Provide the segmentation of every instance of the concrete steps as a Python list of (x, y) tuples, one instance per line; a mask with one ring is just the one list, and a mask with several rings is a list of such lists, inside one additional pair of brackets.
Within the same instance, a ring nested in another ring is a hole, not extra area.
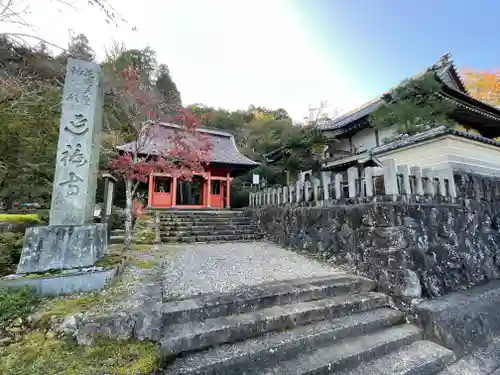
[(230, 218), (216, 217), (218, 218), (206, 217), (208, 218), (198, 217), (191, 218), (181, 218), (183, 219), (175, 218), (170, 218), (160, 219), (161, 225), (168, 226), (175, 226), (210, 225), (217, 225), (232, 224), (236, 225), (251, 224), (251, 219), (246, 217)]
[(216, 228), (210, 227), (197, 227), (181, 229), (173, 229), (171, 228), (163, 230), (163, 234), (168, 235), (186, 236), (193, 235), (195, 236), (200, 235), (208, 235), (213, 234), (215, 230), (219, 234), (238, 234), (236, 233), (248, 234), (255, 233), (255, 227), (253, 226), (247, 225), (242, 227), (228, 226)]
[(124, 241), (125, 231), (121, 229), (116, 229), (111, 231), (109, 242), (110, 244), (123, 243)]
[(204, 210), (196, 211), (165, 211), (160, 213), (160, 235), (162, 242), (216, 242), (239, 241), (249, 241), (261, 239), (263, 235), (258, 233), (258, 229), (246, 215), (241, 211), (208, 211)]
[(255, 230), (255, 225), (251, 224), (207, 224), (203, 223), (198, 225), (161, 225), (161, 229), (165, 232), (185, 232), (196, 233), (209, 231), (212, 232), (216, 230), (250, 230), (248, 229)]
[(406, 345), (395, 351), (380, 358), (365, 363), (353, 369), (335, 373), (339, 375), (363, 375), (367, 374), (374, 375), (384, 375), (388, 374), (397, 375), (411, 375), (436, 374), (455, 359), (454, 353), (450, 350), (431, 341), (421, 340), (408, 345)]
[(228, 294), (211, 294), (198, 296), (190, 299), (165, 302), (162, 311), (163, 323), (167, 325), (192, 321), (198, 321), (209, 318), (241, 313), (298, 302), (317, 300), (328, 297), (371, 291), (375, 288), (375, 283), (369, 279), (345, 274), (339, 274), (320, 277), (292, 280), (288, 280), (261, 284), (235, 291)]
[(231, 242), (248, 241), (252, 241), (259, 240), (263, 238), (263, 234), (235, 234), (231, 235), (215, 235), (193, 236), (167, 236), (161, 235), (161, 241), (166, 243), (179, 242), (183, 243), (206, 242)]
[(385, 294), (374, 292), (375, 283), (365, 278), (341, 274), (298, 280), (290, 280), (249, 287), (228, 294), (199, 296), (190, 299), (165, 302), (163, 308), (161, 354), (165, 364), (162, 375), (194, 375), (245, 374), (249, 375), (306, 374), (379, 375), (386, 374), (412, 375), (436, 374), (454, 359), (453, 353), (437, 344), (423, 340), (423, 332), (414, 325), (404, 323), (404, 314), (389, 307), (391, 301)]

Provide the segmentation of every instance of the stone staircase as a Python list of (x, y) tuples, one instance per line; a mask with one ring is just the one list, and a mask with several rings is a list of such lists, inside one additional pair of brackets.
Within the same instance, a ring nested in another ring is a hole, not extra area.
[(109, 242), (111, 244), (122, 243), (124, 242), (125, 234), (125, 230), (121, 229), (116, 229), (112, 230), (110, 235)]
[(389, 307), (389, 297), (375, 291), (375, 283), (365, 278), (341, 274), (324, 277), (276, 282), (246, 288), (224, 295), (202, 295), (190, 299), (164, 302), (162, 309), (162, 328), (161, 353), (164, 366), (160, 374), (167, 375), (286, 375), (309, 375), (330, 374), (353, 375), (416, 375), (437, 374), (456, 358), (453, 352), (435, 343), (424, 339), (422, 331), (414, 325), (406, 323), (404, 314)]
[(195, 210), (191, 211), (183, 210), (177, 210), (175, 211), (166, 211), (160, 212), (160, 234), (162, 242), (214, 242), (252, 240), (260, 239), (264, 236), (258, 232), (258, 229), (246, 215), (243, 211), (217, 210)]

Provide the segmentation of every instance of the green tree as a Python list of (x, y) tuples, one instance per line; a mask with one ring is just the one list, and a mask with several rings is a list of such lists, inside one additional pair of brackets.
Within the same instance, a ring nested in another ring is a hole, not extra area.
[(88, 38), (84, 34), (80, 33), (80, 34), (71, 36), (71, 40), (68, 46), (68, 51), (67, 49), (66, 55), (69, 57), (75, 58), (88, 61), (93, 61), (95, 57), (95, 53), (93, 49), (90, 45)]
[(293, 174), (306, 170), (312, 170), (315, 174), (320, 170), (323, 148), (326, 143), (326, 139), (321, 130), (313, 124), (305, 126), (295, 126), (292, 132), (285, 141), (283, 156), (278, 165), (282, 166), (284, 170), (288, 171)]
[(394, 89), (383, 97), (384, 103), (370, 115), (370, 123), (376, 128), (383, 129), (381, 128), (393, 127), (397, 136), (415, 134), (441, 125), (453, 126), (457, 123), (450, 117), (456, 106), (439, 95), (442, 85), (436, 78), (435, 72), (430, 70), (418, 78), (409, 79), (404, 81)]
[(156, 76), (155, 85), (157, 89), (168, 103), (174, 103), (180, 105), (182, 104), (180, 92), (178, 91), (177, 87), (170, 74), (169, 68), (164, 64), (160, 64), (157, 69)]
[(152, 84), (156, 70), (157, 70), (158, 64), (155, 51), (149, 47), (142, 49), (127, 49), (124, 44), (114, 44), (108, 53), (103, 65), (104, 72), (112, 75), (112, 71), (116, 71), (120, 72), (130, 66), (138, 69), (141, 73), (141, 82), (147, 84)]
[(60, 110), (60, 98), (61, 92), (59, 88), (49, 86), (40, 91), (40, 98), (36, 101), (28, 100), (20, 100), (13, 106), (0, 108), (0, 163), (3, 167), (0, 173), (0, 196), (6, 203), (7, 207), (12, 205), (13, 200), (18, 199), (41, 201), (47, 203), (50, 199), (54, 169), (54, 157), (57, 144)]
[(42, 45), (32, 49), (18, 45), (3, 37), (0, 41), (0, 163), (0, 197), (9, 207), (15, 199), (42, 200), (46, 202), (50, 199), (51, 187), (54, 169), (53, 165), (59, 126), (61, 90), (61, 71), (59, 63), (53, 59)]

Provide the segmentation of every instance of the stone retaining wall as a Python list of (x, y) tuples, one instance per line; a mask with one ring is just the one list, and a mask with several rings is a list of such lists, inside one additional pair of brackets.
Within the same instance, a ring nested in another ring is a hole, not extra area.
[(256, 222), (268, 239), (293, 249), (302, 250), (337, 264), (347, 265), (354, 272), (376, 279), (382, 290), (404, 299), (437, 296), (500, 278), (500, 185), (497, 180), (463, 174), (455, 176), (458, 198), (448, 202), (430, 200), (423, 197), (380, 197), (362, 203), (309, 207), (297, 207), (291, 204), (247, 208), (247, 212)]

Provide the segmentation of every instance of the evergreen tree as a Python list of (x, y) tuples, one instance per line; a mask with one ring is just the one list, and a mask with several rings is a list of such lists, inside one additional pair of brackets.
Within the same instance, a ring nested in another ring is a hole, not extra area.
[(397, 136), (412, 135), (439, 126), (455, 126), (454, 120), (450, 117), (456, 106), (439, 95), (442, 84), (437, 80), (434, 72), (430, 70), (420, 77), (406, 80), (390, 92), (383, 97), (384, 103), (370, 115), (370, 123), (376, 128), (380, 129), (382, 128), (393, 127)]
[(156, 81), (155, 83), (156, 87), (161, 93), (167, 102), (176, 104), (181, 105), (181, 96), (174, 81), (172, 80), (169, 69), (166, 64), (159, 64), (157, 71)]
[(71, 36), (71, 40), (68, 47), (67, 55), (70, 57), (88, 61), (93, 61), (95, 57), (95, 54), (86, 35), (79, 33), (81, 34)]

